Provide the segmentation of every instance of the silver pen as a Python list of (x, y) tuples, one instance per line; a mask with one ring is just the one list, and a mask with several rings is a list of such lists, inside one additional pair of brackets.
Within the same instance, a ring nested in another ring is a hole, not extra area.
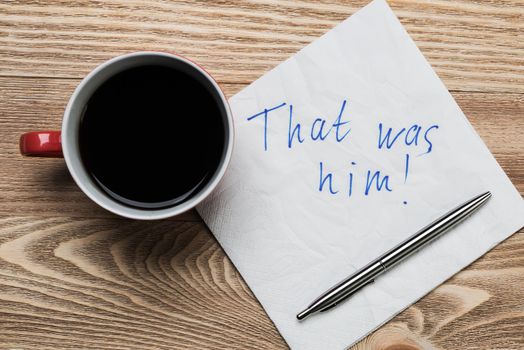
[(491, 193), (488, 191), (469, 200), (433, 222), (367, 265), (333, 287), (311, 303), (308, 307), (297, 315), (297, 319), (301, 320), (310, 315), (317, 312), (322, 312), (334, 307), (339, 303), (365, 286), (373, 282), (375, 278), (405, 259), (424, 246), (463, 220), (469, 215), (479, 208), (491, 197)]

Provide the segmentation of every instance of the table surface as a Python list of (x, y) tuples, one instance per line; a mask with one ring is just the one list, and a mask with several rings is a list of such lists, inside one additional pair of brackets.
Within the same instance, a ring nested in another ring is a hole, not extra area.
[[(0, 349), (66, 348), (107, 349), (279, 349), (287, 346), (219, 245), (194, 211), (164, 221), (138, 222), (117, 217), (96, 206), (75, 186), (62, 160), (23, 158), (18, 153), (18, 137), (22, 132), (41, 129), (59, 129), (63, 110), (71, 93), (82, 77), (98, 64), (118, 54), (141, 50), (160, 50), (180, 53), (204, 65), (230, 96), (362, 7), (367, 1), (343, 2), (334, 0), (314, 1), (298, 0), (206, 1), (128, 0), (96, 1), (45, 0), (1, 1), (0, 5)], [(448, 88), (473, 125), (520, 192), (524, 192), (524, 98), (524, 4), (521, 0), (487, 1), (395, 0), (390, 5)], [(520, 231), (357, 344), (355, 349), (516, 349), (524, 346), (524, 237)]]

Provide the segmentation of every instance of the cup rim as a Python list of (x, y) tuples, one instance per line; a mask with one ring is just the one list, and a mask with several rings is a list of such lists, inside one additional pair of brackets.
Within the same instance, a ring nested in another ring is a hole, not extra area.
[[(155, 51), (139, 51), (114, 57), (100, 64), (84, 77), (72, 94), (65, 109), (62, 124), (62, 145), (64, 158), (69, 171), (75, 182), (86, 195), (98, 205), (115, 214), (132, 219), (145, 220), (151, 220), (162, 219), (178, 215), (195, 207), (207, 197), (216, 187), (222, 178), (230, 162), (234, 141), (234, 134), (233, 119), (230, 106), (225, 95), (216, 81), (206, 70), (191, 60), (177, 54)], [(89, 176), (83, 168), (78, 167), (73, 164), (73, 157), (81, 157), (68, 148), (70, 136), (67, 132), (73, 107), (80, 93), (93, 78), (105, 68), (118, 62), (140, 56), (160, 56), (176, 60), (192, 67), (205, 77), (219, 96), (224, 108), (227, 124), (224, 131), (227, 135), (227, 142), (224, 146), (225, 152), (217, 169), (211, 180), (195, 195), (188, 200), (176, 205), (167, 208), (157, 209), (143, 209), (130, 207), (116, 201), (97, 188), (93, 191), (81, 179), (81, 173)], [(100, 200), (99, 195), (109, 199), (108, 201)]]

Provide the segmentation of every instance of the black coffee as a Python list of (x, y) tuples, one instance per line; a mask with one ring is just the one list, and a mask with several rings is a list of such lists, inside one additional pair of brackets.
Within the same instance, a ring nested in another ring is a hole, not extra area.
[(132, 207), (155, 209), (172, 206), (189, 199), (207, 183), (217, 169), (224, 149), (224, 125), (222, 109), (218, 98), (203, 83), (186, 73), (165, 66), (141, 66), (124, 71), (114, 76), (101, 85), (89, 100), (80, 124), (79, 143), (82, 160), (85, 167), (100, 188), (117, 201)]

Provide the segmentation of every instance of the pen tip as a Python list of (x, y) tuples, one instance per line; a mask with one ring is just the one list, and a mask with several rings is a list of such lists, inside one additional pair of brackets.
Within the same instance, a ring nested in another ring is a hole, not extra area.
[(310, 315), (312, 311), (312, 310), (308, 308), (298, 314), (296, 315), (298, 316), (296, 316), (298, 320), (301, 320), (305, 318), (309, 315)]

